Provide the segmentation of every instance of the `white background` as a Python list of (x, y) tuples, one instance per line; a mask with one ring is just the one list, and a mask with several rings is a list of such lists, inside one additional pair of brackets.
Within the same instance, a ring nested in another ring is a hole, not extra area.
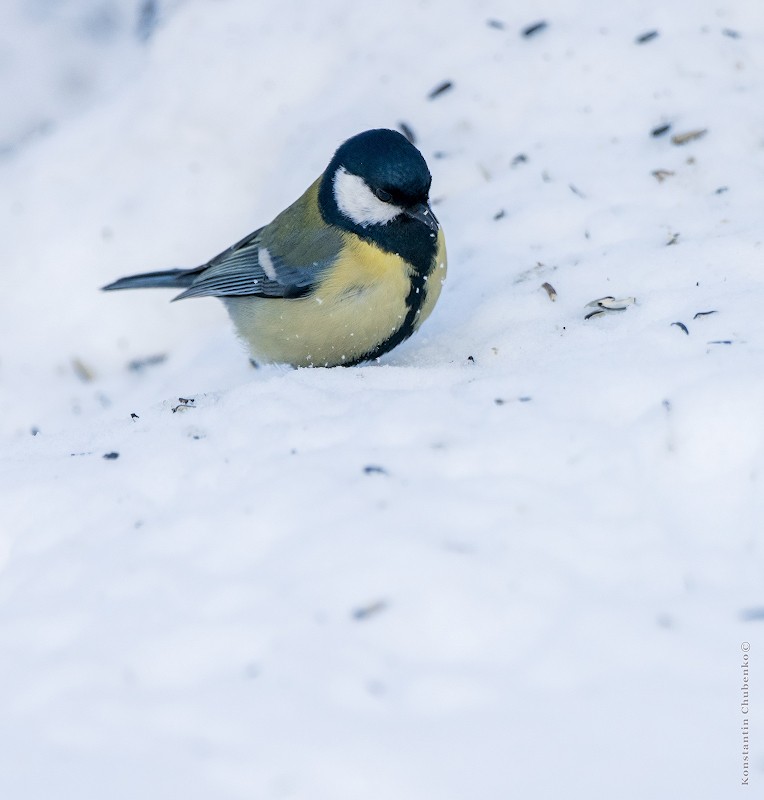
[[(503, 3), (390, 0), (382, 4), (160, 0), (154, 26), (135, 0), (6, 0), (0, 15), (0, 797), (9, 800), (304, 798), (311, 800), (738, 797), (742, 775), (741, 642), (751, 642), (751, 793), (764, 785), (764, 490), (764, 8), (758, 0)], [(410, 125), (434, 175), (433, 199), (448, 240), (450, 271), (441, 302), (421, 332), (377, 364), (349, 369), (251, 368), (219, 302), (207, 298), (170, 305), (167, 291), (101, 294), (97, 287), (128, 273), (201, 263), (276, 215), (316, 178), (342, 140), (368, 127), (393, 126)], [(637, 298), (628, 309), (585, 320), (588, 302), (606, 295)], [(703, 128), (706, 136), (675, 146), (670, 137)], [(549, 27), (528, 38), (520, 30), (543, 18)], [(427, 94), (446, 79), (454, 87), (431, 101)], [(130, 362), (160, 355), (162, 362), (131, 370)], [(172, 413), (179, 397), (194, 398), (193, 408)]]

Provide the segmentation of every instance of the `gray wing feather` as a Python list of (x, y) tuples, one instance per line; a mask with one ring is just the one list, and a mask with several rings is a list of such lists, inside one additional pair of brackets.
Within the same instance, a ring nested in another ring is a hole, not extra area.
[[(200, 269), (198, 276), (188, 288), (174, 299), (202, 296), (247, 296), (295, 298), (305, 295), (317, 284), (325, 272), (336, 260), (342, 248), (343, 240), (341, 231), (321, 220), (317, 205), (312, 213), (306, 213), (309, 193), (315, 194), (317, 182), (294, 204), (283, 212), (270, 224), (256, 231), (214, 258)], [(267, 271), (260, 262), (260, 251), (267, 249)]]
[(270, 280), (260, 265), (258, 253), (263, 229), (260, 229), (211, 260), (202, 270), (189, 288), (173, 299), (177, 300), (191, 297), (206, 296), (232, 296), (255, 295), (270, 297), (284, 296), (286, 287), (278, 280)]

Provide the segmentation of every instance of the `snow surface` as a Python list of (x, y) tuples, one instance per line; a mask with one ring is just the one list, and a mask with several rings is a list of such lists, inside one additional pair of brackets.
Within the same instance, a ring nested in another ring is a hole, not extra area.
[[(497, 2), (325, 2), (8, 0), (0, 12), (0, 264), (0, 796), (5, 800), (126, 798), (372, 800), (551, 798), (733, 798), (764, 786), (764, 552), (764, 304), (762, 208), (764, 177), (764, 7), (759, 0), (597, 0), (508, 6)], [(166, 291), (101, 294), (97, 287), (129, 272), (200, 263), (274, 216), (319, 174), (340, 142), (361, 129), (409, 125), (434, 174), (435, 210), (446, 231), (451, 269), (440, 305), (420, 333), (376, 364), (352, 369), (251, 368), (219, 302), (169, 303)], [(742, 643), (750, 643), (750, 787), (743, 780)], [(586, 319), (588, 302), (604, 296), (637, 298), (627, 309)], [(705, 128), (706, 135), (677, 146), (670, 137)], [(526, 38), (520, 31), (542, 19), (549, 25)], [(428, 94), (447, 79), (454, 85), (430, 100)]]

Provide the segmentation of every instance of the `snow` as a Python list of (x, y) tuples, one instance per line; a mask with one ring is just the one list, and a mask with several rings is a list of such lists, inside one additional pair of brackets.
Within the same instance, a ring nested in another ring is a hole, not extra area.
[[(548, 2), (511, 10), (492, 2), (350, 4), (182, 0), (157, 4), (157, 27), (140, 26), (144, 2), (14, 0), (3, 7), (0, 46), (0, 264), (0, 798), (365, 798), (732, 798), (749, 768), (751, 786), (764, 783), (764, 742), (761, 731), (764, 477), (764, 350), (761, 189), (764, 172), (764, 13), (758, 0)], [(169, 303), (165, 291), (101, 294), (97, 287), (130, 272), (201, 263), (274, 216), (315, 180), (340, 142), (361, 129), (410, 125), (434, 175), (433, 194), (449, 247), (449, 276), (439, 305), (420, 333), (376, 364), (348, 369), (252, 368), (216, 300)], [(752, 751), (744, 768), (741, 703), (743, 642), (750, 643)], [(636, 297), (632, 306), (585, 320), (590, 300)], [(69, 70), (84, 77), (75, 93), (57, 78)], [(706, 135), (676, 146), (671, 136), (705, 129)], [(525, 38), (520, 30), (542, 19), (549, 26)], [(429, 100), (429, 93), (448, 79), (454, 86)]]

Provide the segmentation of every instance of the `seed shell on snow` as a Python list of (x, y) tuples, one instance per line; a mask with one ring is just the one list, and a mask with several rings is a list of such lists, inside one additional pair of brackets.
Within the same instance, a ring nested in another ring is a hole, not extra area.
[(352, 613), (352, 618), (357, 621), (363, 621), (387, 609), (389, 604), (384, 600), (379, 600), (355, 609)]
[(602, 309), (608, 311), (624, 311), (627, 307), (636, 303), (636, 297), (629, 297), (617, 299), (611, 296), (606, 296), (587, 303), (586, 307), (593, 307)]
[(93, 381), (95, 377), (95, 371), (86, 364), (79, 358), (76, 357), (72, 359), (71, 364), (73, 370), (76, 376), (84, 383), (89, 383)]
[(428, 95), (428, 99), (432, 100), (438, 97), (453, 88), (453, 81), (447, 80), (442, 82), (432, 90)]
[(167, 359), (167, 354), (161, 353), (145, 357), (134, 359), (128, 362), (127, 369), (134, 372), (140, 372), (146, 368), (164, 363)]
[(626, 310), (627, 307), (636, 303), (636, 297), (629, 297), (617, 299), (611, 296), (607, 296), (592, 301), (585, 306), (588, 308), (595, 308), (595, 310), (585, 315), (584, 321), (609, 312), (620, 312)]
[(651, 30), (640, 35), (634, 40), (638, 44), (644, 44), (651, 41), (659, 36), (659, 32), (656, 30)]
[(522, 30), (522, 36), (528, 38), (537, 34), (545, 30), (548, 26), (548, 22), (542, 20), (532, 24), (528, 26)]
[(669, 170), (665, 169), (655, 169), (651, 174), (661, 183), (668, 177), (675, 175), (674, 171)]
[(172, 412), (175, 413), (179, 410), (184, 409), (195, 408), (194, 404), (195, 400), (194, 398), (188, 398), (178, 397), (179, 404), (173, 407), (172, 408)]
[(548, 282), (544, 282), (541, 286), (546, 292), (549, 298), (552, 302), (556, 301), (557, 297), (557, 293), (554, 287)]
[(366, 465), (363, 469), (364, 474), (370, 475), (373, 474), (379, 474), (386, 475), (388, 474), (387, 470), (383, 467), (379, 465)]
[(698, 129), (671, 136), (671, 142), (675, 145), (680, 146), (701, 138), (708, 133), (708, 129)]

